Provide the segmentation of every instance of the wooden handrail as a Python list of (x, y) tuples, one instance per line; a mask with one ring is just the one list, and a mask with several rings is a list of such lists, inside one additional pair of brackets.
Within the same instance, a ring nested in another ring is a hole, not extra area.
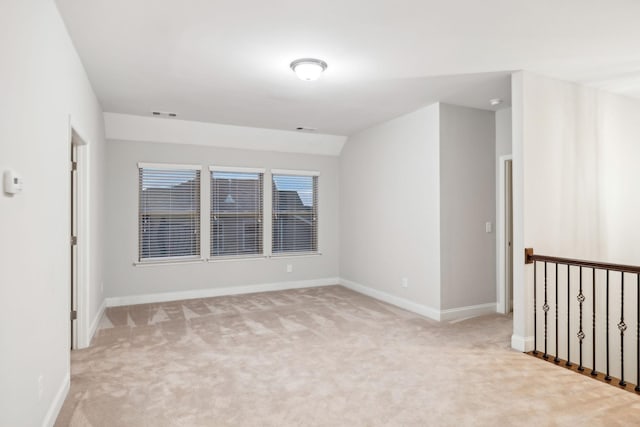
[(609, 263), (605, 263), (575, 259), (541, 255), (534, 254), (533, 248), (525, 248), (525, 264), (530, 264), (535, 261), (548, 262), (565, 265), (581, 266), (590, 268), (606, 270), (640, 274), (640, 266), (633, 266)]

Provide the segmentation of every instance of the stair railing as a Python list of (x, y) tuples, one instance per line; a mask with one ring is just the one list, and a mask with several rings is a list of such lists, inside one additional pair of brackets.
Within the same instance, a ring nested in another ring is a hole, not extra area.
[[(532, 355), (631, 391), (640, 392), (640, 267), (533, 254), (534, 250), (528, 247), (525, 251), (525, 264), (533, 264), (533, 303), (534, 349)], [(635, 319), (635, 343), (626, 333), (629, 328), (629, 319)], [(635, 386), (625, 380), (635, 376)], [(611, 351), (611, 347), (620, 349), (614, 355)], [(624, 363), (630, 359), (635, 359), (635, 364)], [(590, 342), (590, 352), (584, 347)], [(612, 332), (616, 327), (619, 333)], [(634, 348), (628, 344), (635, 344)]]

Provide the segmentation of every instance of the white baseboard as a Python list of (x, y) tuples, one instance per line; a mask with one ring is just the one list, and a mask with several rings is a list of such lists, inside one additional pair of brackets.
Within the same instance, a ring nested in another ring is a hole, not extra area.
[(342, 278), (340, 282), (342, 285), (354, 291), (396, 306), (423, 316), (439, 321), (444, 321), (474, 317), (486, 314), (496, 313), (496, 302), (491, 303), (443, 310), (437, 309), (400, 297)]
[(175, 301), (190, 299), (203, 298), (264, 292), (334, 285), (340, 284), (340, 279), (336, 277), (330, 278), (285, 282), (262, 284), (203, 289), (162, 293), (137, 295), (118, 297), (110, 297), (105, 299), (107, 307)]
[(513, 349), (523, 352), (528, 352), (533, 350), (534, 345), (534, 341), (533, 336), (528, 337), (524, 337), (516, 335), (512, 335), (511, 341), (511, 345)]
[(461, 319), (474, 317), (488, 314), (492, 314), (497, 312), (497, 304), (495, 302), (491, 303), (470, 306), (441, 310), (440, 313), (440, 321), (447, 321), (457, 319)]
[(340, 283), (344, 286), (354, 291), (371, 297), (398, 307), (435, 320), (440, 320), (440, 311), (434, 308), (425, 305), (419, 304), (404, 298), (395, 296), (385, 292), (345, 279), (340, 279)]
[(105, 306), (110, 307), (153, 303), (222, 296), (305, 288), (340, 284), (352, 290), (423, 316), (439, 321), (473, 317), (496, 312), (496, 303), (492, 303), (442, 310), (437, 309), (400, 297), (345, 279), (334, 277), (332, 278), (238, 286), (230, 287), (201, 289), (195, 290), (113, 297), (106, 298), (103, 305), (91, 326), (91, 337), (93, 336), (104, 311)]
[(91, 341), (94, 336), (101, 319), (104, 314), (105, 308), (106, 310), (107, 303), (106, 299), (104, 299), (90, 326), (88, 333), (86, 342), (88, 347), (90, 345)]
[(63, 405), (70, 388), (70, 375), (71, 374), (67, 373), (64, 378), (49, 408), (46, 414), (42, 424), (43, 427), (53, 427), (61, 409)]

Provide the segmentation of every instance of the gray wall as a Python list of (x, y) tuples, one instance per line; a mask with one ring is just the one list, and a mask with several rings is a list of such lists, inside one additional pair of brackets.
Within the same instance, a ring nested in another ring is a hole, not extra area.
[(485, 233), (485, 223), (490, 221), (495, 229), (495, 116), (491, 111), (441, 104), (440, 113), (440, 216), (441, 287), (442, 309), (470, 306), (496, 301), (495, 246), (495, 232)]
[[(359, 284), (436, 309), (440, 307), (439, 272), (439, 208), (438, 103), (373, 127), (351, 137), (344, 146), (340, 159), (340, 171), (341, 277)], [(408, 287), (402, 288), (401, 281), (404, 276), (408, 279)]]
[[(338, 176), (338, 158), (334, 156), (278, 153), (274, 152), (220, 148), (182, 144), (118, 141), (107, 141), (107, 171), (109, 179), (107, 185), (107, 233), (105, 293), (107, 297), (117, 297), (249, 285), (300, 281), (339, 277)], [(319, 248), (323, 255), (316, 256), (223, 261), (165, 265), (134, 266), (137, 256), (138, 162), (192, 164), (202, 164), (204, 174), (209, 165), (304, 170), (315, 170), (321, 173), (319, 184)], [(286, 273), (286, 264), (293, 264), (293, 272)]]

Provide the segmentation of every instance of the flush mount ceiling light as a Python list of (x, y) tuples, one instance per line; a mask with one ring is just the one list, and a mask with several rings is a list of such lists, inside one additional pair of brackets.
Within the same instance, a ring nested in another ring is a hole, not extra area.
[(301, 80), (308, 81), (312, 81), (317, 80), (320, 76), (327, 68), (327, 63), (323, 61), (318, 59), (308, 58), (304, 58), (293, 61), (290, 65), (290, 67), (296, 74)]
[(494, 98), (489, 101), (491, 106), (497, 106), (501, 104), (503, 102), (502, 99), (498, 98)]

